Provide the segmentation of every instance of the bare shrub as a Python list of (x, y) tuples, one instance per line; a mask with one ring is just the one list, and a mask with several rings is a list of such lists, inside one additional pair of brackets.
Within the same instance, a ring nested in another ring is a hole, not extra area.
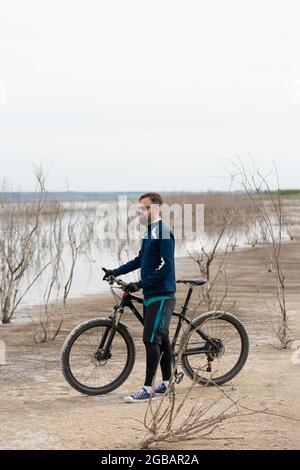
[[(203, 439), (207, 438), (226, 420), (237, 416), (241, 411), (238, 405), (238, 401), (233, 400), (224, 392), (218, 386), (219, 396), (213, 400), (205, 399), (204, 394), (207, 387), (199, 387), (194, 379), (182, 397), (178, 399), (176, 393), (177, 386), (176, 381), (176, 371), (180, 363), (183, 350), (182, 347), (178, 355), (172, 370), (172, 375), (170, 380), (168, 393), (161, 398), (158, 402), (151, 399), (145, 413), (143, 423), (146, 433), (139, 446), (142, 449), (148, 449), (161, 443), (175, 443), (181, 441), (185, 441), (202, 438)], [(197, 389), (197, 400), (192, 403), (191, 396), (196, 387)], [(185, 337), (189, 337), (190, 327), (187, 327), (183, 333)], [(199, 389), (201, 393), (202, 400), (199, 399)], [(210, 381), (213, 382), (213, 376)]]
[[(0, 285), (1, 319), (3, 323), (9, 323), (22, 299), (37, 280), (50, 263), (49, 262), (35, 270), (35, 254), (40, 232), (40, 219), (46, 202), (45, 177), (41, 168), (35, 168), (36, 189), (37, 199), (28, 204), (21, 201), (10, 201), (5, 195), (7, 192), (7, 186), (4, 184), (0, 201)], [(25, 276), (30, 276), (25, 288), (23, 285)]]
[(140, 449), (147, 449), (160, 443), (175, 443), (181, 441), (195, 440), (200, 438), (205, 439), (215, 431), (223, 422), (240, 414), (240, 410), (235, 402), (223, 394), (215, 400), (208, 400), (203, 398), (202, 403), (199, 399), (193, 404), (188, 403), (193, 386), (191, 386), (181, 400), (176, 401), (174, 391), (160, 401), (158, 407), (153, 403), (149, 406), (145, 416), (144, 423), (147, 433), (140, 445)]
[[(75, 267), (80, 253), (83, 253), (87, 245), (87, 238), (79, 229), (84, 222), (81, 218), (82, 213), (80, 207), (76, 210), (72, 208), (69, 215), (65, 214), (62, 206), (58, 203), (55, 216), (51, 222), (51, 229), (48, 241), (49, 249), (52, 258), (51, 267), (51, 274), (45, 291), (43, 304), (40, 308), (39, 322), (38, 324), (32, 319), (35, 331), (35, 342), (40, 342), (53, 341), (59, 333), (63, 323), (64, 311), (73, 282)], [(67, 249), (70, 261), (68, 267), (63, 264), (63, 254)]]
[(275, 271), (275, 281), (277, 305), (274, 305), (277, 315), (280, 314), (280, 320), (276, 329), (276, 335), (282, 349), (287, 349), (290, 341), (290, 333), (288, 323), (288, 318), (286, 304), (286, 288), (285, 284), (286, 278), (283, 271), (280, 257), (282, 246), (284, 219), (281, 194), (279, 184), (278, 172), (274, 164), (274, 170), (276, 178), (277, 187), (276, 191), (271, 190), (267, 177), (262, 175), (260, 171), (256, 169), (254, 165), (249, 169), (245, 168), (240, 158), (237, 163), (233, 162), (236, 171), (235, 178), (243, 188), (255, 207), (260, 216), (260, 227), (265, 239), (268, 243), (270, 250), (270, 262), (268, 264), (268, 272)]
[[(210, 248), (206, 248), (203, 240), (199, 239), (201, 247), (199, 251), (192, 252), (185, 247), (190, 257), (198, 266), (200, 276), (207, 280), (207, 284), (204, 285), (199, 294), (200, 300), (195, 309), (198, 309), (203, 302), (207, 310), (220, 310), (228, 292), (226, 270), (226, 257), (230, 246), (236, 247), (236, 239), (234, 239), (236, 228), (240, 221), (241, 212), (237, 207), (232, 207), (233, 201), (238, 205), (240, 200), (236, 197), (232, 198), (229, 193), (229, 197), (223, 196), (222, 208), (221, 212), (212, 210), (210, 216), (210, 224), (214, 229), (211, 235), (212, 244)], [(219, 279), (222, 274), (226, 286), (220, 294), (219, 290)]]
[[(51, 265), (51, 274), (44, 293), (43, 303), (40, 308), (39, 323), (38, 327), (33, 319), (33, 323), (35, 327), (35, 342), (40, 342), (53, 341), (57, 336), (61, 328), (63, 320), (63, 313), (59, 306), (60, 280), (60, 275), (63, 251), (64, 249), (63, 212), (60, 204), (57, 204), (55, 216), (52, 225), (48, 242), (52, 260)], [(51, 296), (55, 290), (56, 292), (56, 300), (51, 302)]]

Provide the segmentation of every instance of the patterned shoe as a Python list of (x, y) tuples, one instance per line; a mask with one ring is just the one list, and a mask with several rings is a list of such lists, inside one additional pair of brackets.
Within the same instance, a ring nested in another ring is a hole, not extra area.
[(158, 384), (154, 390), (155, 395), (158, 396), (162, 396), (166, 394), (168, 390), (168, 388), (163, 382), (159, 384)]
[(153, 391), (151, 394), (147, 392), (147, 390), (143, 387), (141, 388), (130, 396), (124, 397), (125, 402), (134, 403), (149, 401), (151, 397), (152, 400), (156, 399), (155, 394)]

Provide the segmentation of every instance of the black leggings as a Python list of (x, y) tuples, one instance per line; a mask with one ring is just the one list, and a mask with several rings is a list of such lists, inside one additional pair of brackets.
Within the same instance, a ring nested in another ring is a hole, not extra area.
[(161, 367), (163, 381), (167, 381), (170, 380), (172, 371), (172, 351), (170, 343), (169, 336), (165, 335), (161, 340), (161, 345), (156, 343), (144, 342), (146, 350), (146, 376), (144, 386), (153, 386), (153, 380), (157, 370), (159, 362)]

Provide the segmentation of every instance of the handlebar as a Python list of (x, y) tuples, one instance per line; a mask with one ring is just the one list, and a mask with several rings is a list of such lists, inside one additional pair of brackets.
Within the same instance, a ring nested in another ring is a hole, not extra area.
[[(121, 290), (126, 290), (127, 283), (126, 283), (122, 280), (121, 279), (117, 279), (114, 275), (110, 275), (105, 281), (107, 281), (111, 286), (115, 283), (121, 287), (123, 289)], [(107, 270), (108, 269), (103, 268), (102, 269), (106, 274)]]

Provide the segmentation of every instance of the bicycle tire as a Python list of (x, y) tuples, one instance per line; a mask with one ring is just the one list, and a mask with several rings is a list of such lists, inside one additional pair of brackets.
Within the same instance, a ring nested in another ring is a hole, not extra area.
[(191, 366), (188, 360), (188, 356), (181, 355), (181, 364), (184, 371), (189, 378), (201, 385), (212, 386), (217, 385), (221, 385), (233, 379), (242, 369), (247, 361), (249, 350), (249, 341), (247, 333), (243, 324), (237, 317), (230, 313), (226, 312), (208, 312), (197, 317), (191, 324), (191, 328), (188, 333), (183, 335), (179, 345), (179, 351), (185, 352), (187, 348), (187, 341), (190, 333), (208, 320), (216, 317), (232, 324), (238, 331), (241, 341), (241, 350), (237, 363), (227, 373), (214, 379), (207, 379), (197, 374)]
[(120, 375), (110, 383), (101, 387), (89, 387), (79, 382), (73, 374), (71, 369), (69, 360), (72, 347), (81, 334), (92, 328), (99, 327), (107, 327), (112, 326), (113, 322), (110, 318), (95, 318), (82, 323), (70, 332), (64, 343), (61, 354), (61, 365), (63, 374), (69, 385), (79, 392), (86, 395), (100, 395), (108, 393), (114, 390), (124, 383), (130, 374), (133, 368), (135, 360), (135, 346), (132, 338), (126, 326), (120, 323), (117, 327), (117, 331), (124, 340), (127, 348), (127, 359), (126, 364)]

